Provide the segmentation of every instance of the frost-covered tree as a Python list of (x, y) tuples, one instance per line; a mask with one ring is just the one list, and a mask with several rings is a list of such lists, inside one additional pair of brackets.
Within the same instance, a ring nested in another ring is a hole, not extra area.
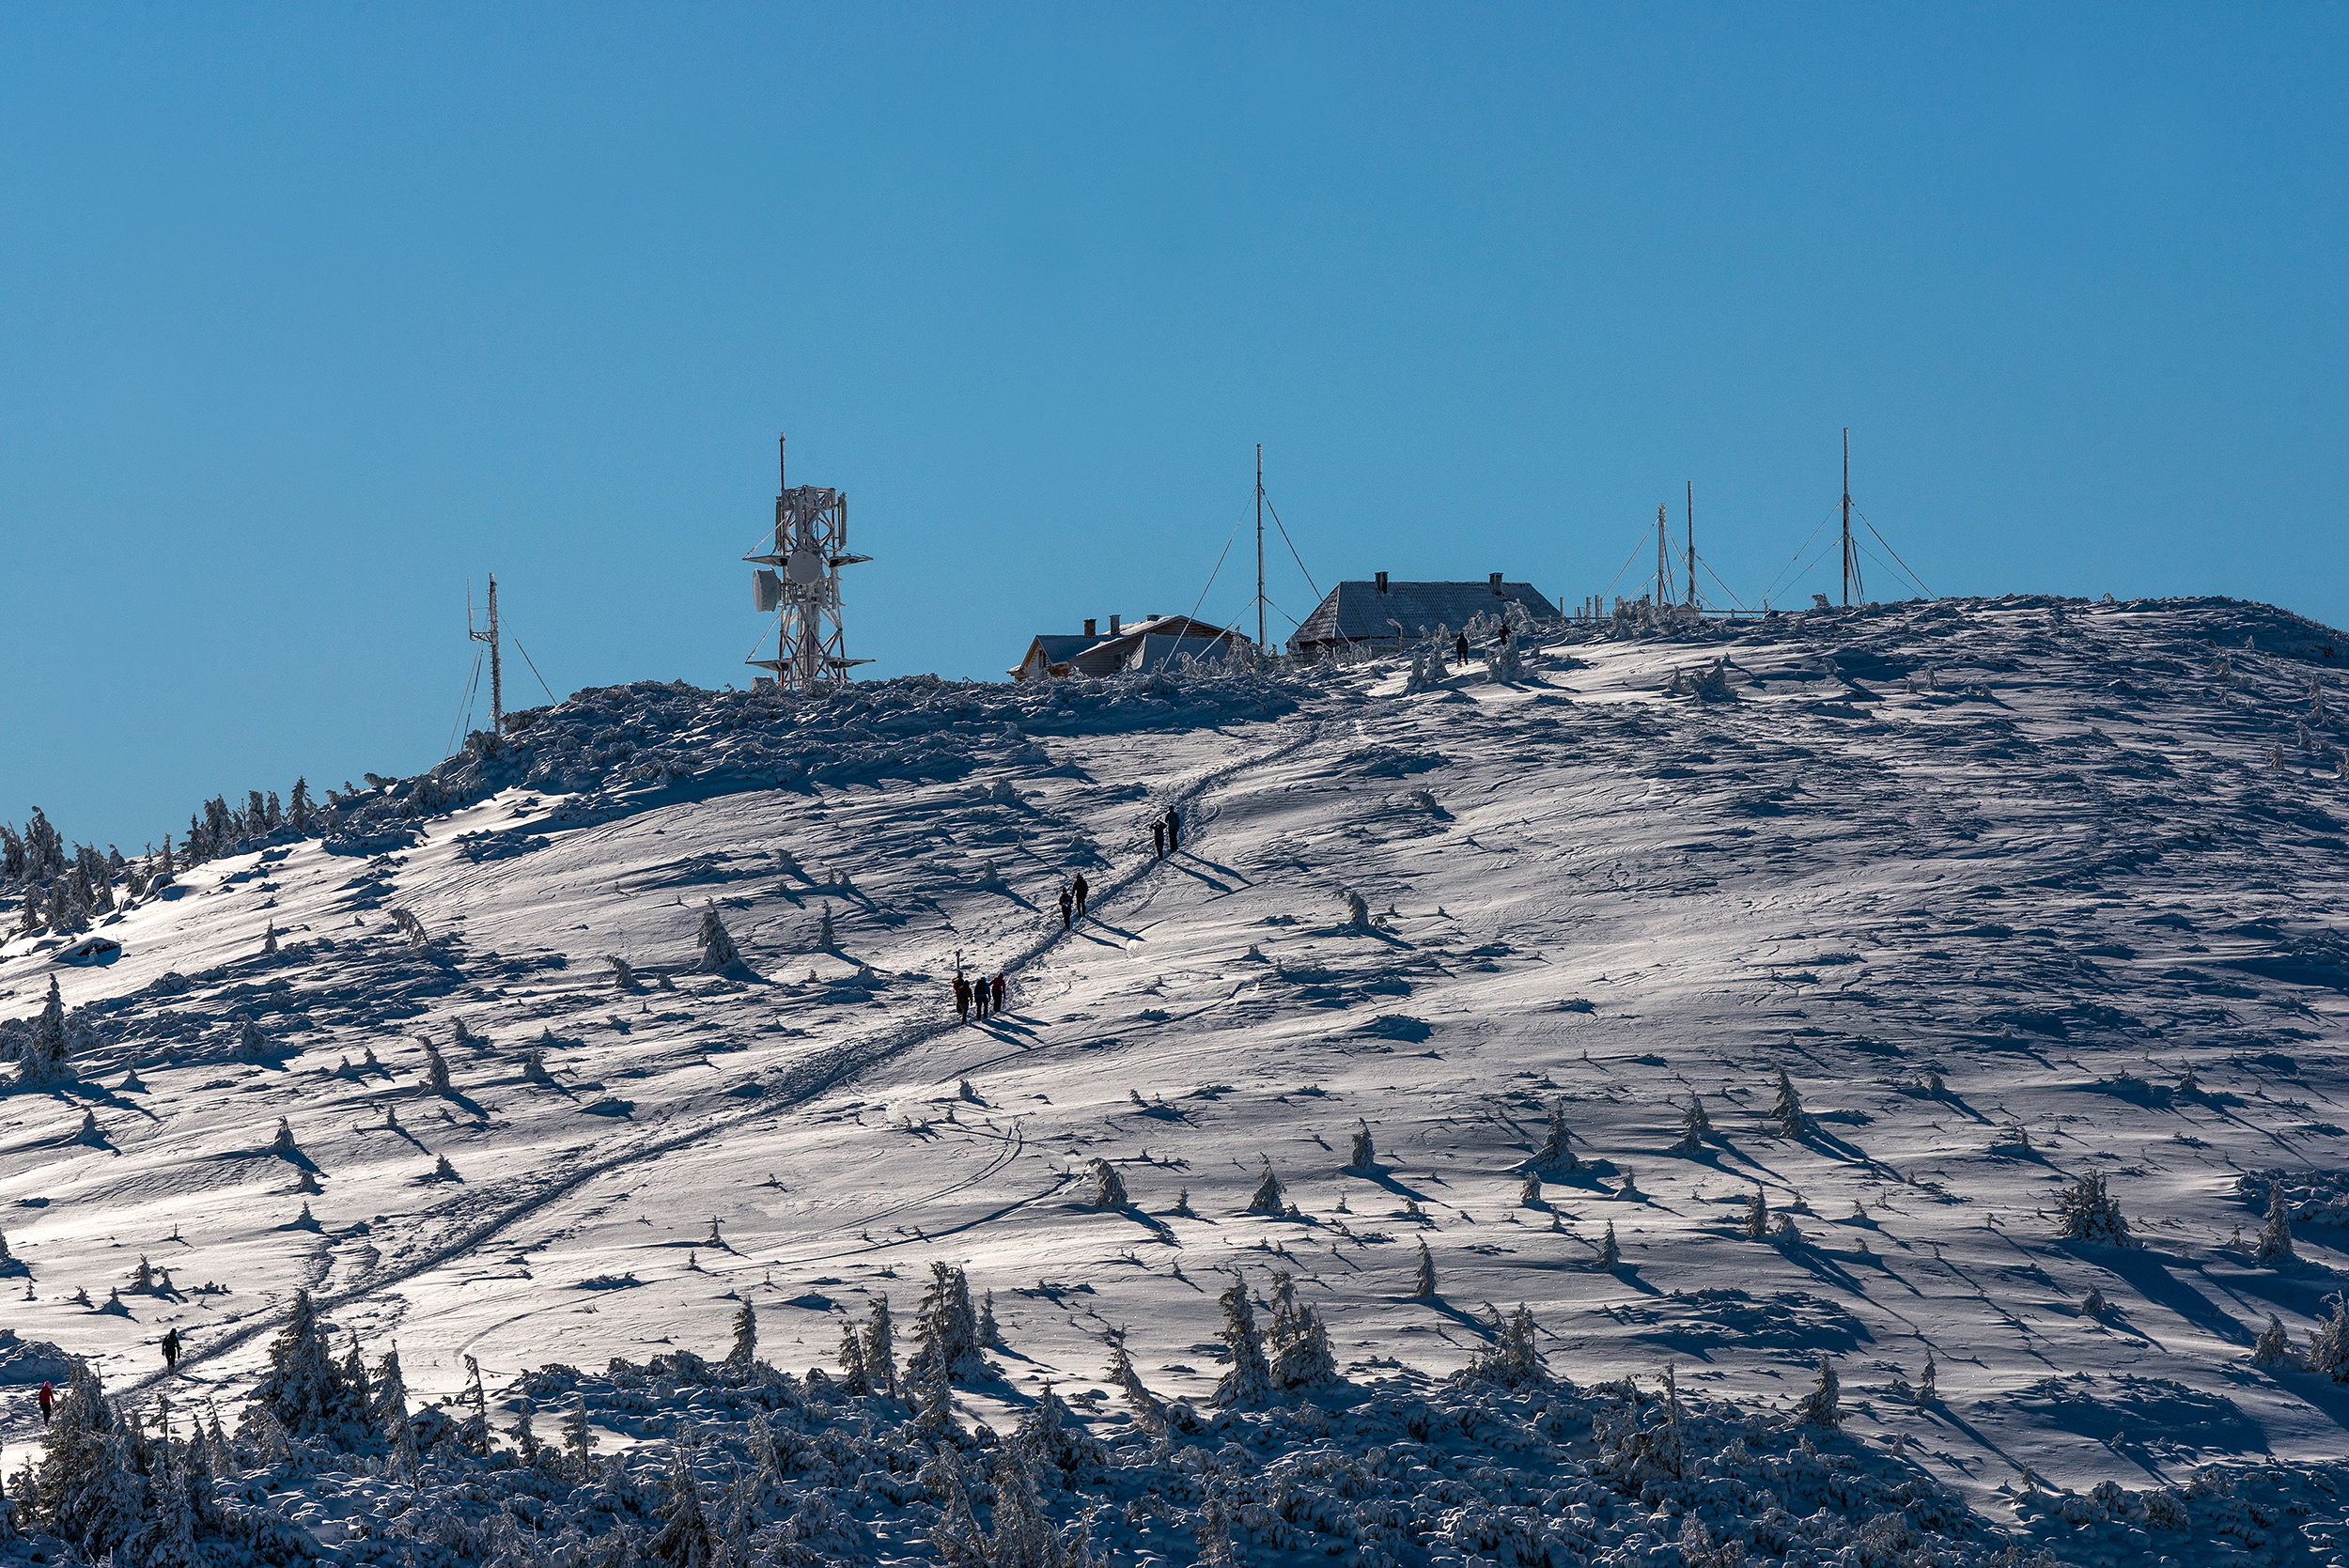
[(299, 1153), (294, 1136), (291, 1131), (288, 1119), (281, 1116), (270, 1150), (272, 1154), (279, 1156), (291, 1156)]
[(1417, 1298), (1432, 1298), (1437, 1293), (1437, 1278), (1432, 1257), (1423, 1236), (1420, 1241), (1412, 1294)]
[(315, 808), (306, 784), (306, 778), (298, 777), (290, 792), (288, 804), (288, 821), (296, 831), (305, 833), (309, 831)]
[(1563, 1097), (1554, 1103), (1544, 1141), (1533, 1157), (1530, 1169), (1547, 1172), (1571, 1172), (1579, 1169), (1579, 1163), (1570, 1147), (1570, 1140), (1565, 1122), (1565, 1103)]
[(1513, 1388), (1538, 1386), (1546, 1380), (1535, 1341), (1535, 1325), (1529, 1309), (1522, 1302), (1504, 1326), (1496, 1309), (1489, 1309), (1494, 1338), (1489, 1347), (1474, 1355), (1464, 1376), (1473, 1381), (1495, 1383)]
[(2310, 1337), (2304, 1358), (2309, 1371), (2331, 1377), (2335, 1381), (2349, 1382), (2349, 1303), (2339, 1294), (2327, 1298), (2332, 1309), (2329, 1316), (2320, 1318)]
[(1688, 1107), (1683, 1114), (1682, 1131), (1677, 1147), (1684, 1153), (1698, 1153), (1715, 1130), (1702, 1103), (1701, 1094), (1692, 1092)]
[(1771, 1218), (1766, 1193), (1757, 1188), (1748, 1198), (1746, 1213), (1741, 1227), (1741, 1233), (1747, 1239), (1761, 1240), (1768, 1236)]
[(2268, 1370), (2282, 1370), (2292, 1368), (2298, 1359), (2290, 1343), (2289, 1336), (2277, 1316), (2271, 1312), (2265, 1330), (2259, 1335), (2250, 1358), (2253, 1365)]
[(703, 952), (700, 970), (710, 972), (723, 971), (740, 963), (739, 955), (714, 904), (714, 900), (707, 901), (701, 919), (697, 941)]
[(368, 1426), (366, 1389), (351, 1390), (332, 1356), (307, 1289), (298, 1289), (286, 1324), (269, 1348), (270, 1370), (251, 1395), (255, 1413), (264, 1413), (291, 1438), (320, 1438), (337, 1450), (348, 1449), (364, 1437)]
[(992, 1290), (988, 1289), (984, 1294), (977, 1312), (976, 1332), (979, 1344), (984, 1348), (1001, 1345), (1000, 1332), (995, 1319)]
[(1090, 1172), (1094, 1188), (1089, 1205), (1097, 1210), (1121, 1210), (1128, 1204), (1128, 1193), (1118, 1172), (1107, 1160), (1097, 1158), (1091, 1162)]
[(1359, 1171), (1370, 1171), (1377, 1167), (1374, 1139), (1364, 1120), (1358, 1119), (1358, 1126), (1353, 1134), (1347, 1169)]
[(916, 1331), (919, 1346), (908, 1364), (909, 1376), (918, 1385), (925, 1384), (933, 1366), (945, 1380), (979, 1375), (985, 1369), (979, 1351), (977, 1325), (964, 1271), (940, 1261), (932, 1262), (932, 1277), (917, 1313)]
[(820, 913), (817, 945), (820, 951), (829, 952), (835, 951), (837, 944), (833, 917), (831, 903), (827, 900), (822, 902)]
[(62, 1081), (73, 1077), (68, 1034), (57, 980), (53, 974), (50, 979), (46, 1001), (35, 1022), (33, 1034), (19, 1063), (17, 1079), (20, 1083), (36, 1084)]
[(1365, 900), (1358, 891), (1351, 889), (1342, 889), (1340, 897), (1346, 908), (1347, 924), (1356, 929), (1366, 929), (1371, 922), (1370, 911)]
[(852, 1320), (843, 1320), (837, 1361), (845, 1389), (849, 1395), (863, 1395), (873, 1391), (865, 1364), (862, 1339)]
[(1812, 1129), (1812, 1122), (1803, 1106), (1784, 1064), (1780, 1063), (1777, 1076), (1777, 1094), (1769, 1117), (1778, 1126), (1782, 1136), (1798, 1139), (1807, 1136)]
[(725, 1363), (728, 1371), (739, 1376), (746, 1375), (751, 1372), (756, 1350), (757, 1337), (756, 1318), (753, 1304), (746, 1296), (739, 1303), (732, 1324), (732, 1344)]
[(1262, 1165), (1261, 1180), (1246, 1209), (1248, 1213), (1278, 1217), (1284, 1213), (1286, 1205), (1281, 1184), (1269, 1166), (1268, 1157), (1260, 1155)]
[(1543, 1208), (1545, 1203), (1542, 1192), (1542, 1180), (1538, 1173), (1529, 1172), (1523, 1179), (1520, 1189), (1519, 1203), (1521, 1207), (1535, 1209)]
[(428, 1059), (427, 1073), (428, 1086), (436, 1094), (446, 1095), (452, 1094), (452, 1083), (448, 1065), (439, 1048), (428, 1037), (422, 1044)]
[(1223, 1315), (1223, 1327), (1219, 1335), (1232, 1354), (1232, 1368), (1219, 1382), (1213, 1397), (1218, 1406), (1252, 1404), (1264, 1398), (1270, 1390), (1271, 1373), (1260, 1343), (1245, 1280), (1236, 1276), (1233, 1284), (1218, 1297)]
[(1612, 1223), (1610, 1219), (1606, 1225), (1596, 1262), (1598, 1268), (1609, 1269), (1615, 1267), (1620, 1260), (1619, 1249)]
[[(583, 1482), (590, 1476), (594, 1435), (588, 1422), (583, 1392), (576, 1392), (573, 1410), (565, 1419), (563, 1433), (568, 1474)], [(758, 1432), (765, 1432), (764, 1421), (754, 1416), (752, 1422)]]
[(2255, 1255), (2260, 1263), (2275, 1265), (2293, 1260), (2295, 1254), (2289, 1209), (2280, 1182), (2270, 1185), (2270, 1201), (2264, 1225), (2258, 1241)]
[(1915, 1389), (1915, 1404), (1921, 1408), (1937, 1403), (1937, 1366), (1932, 1350), (1928, 1346), (1924, 1366)]
[(717, 1544), (710, 1531), (684, 1445), (673, 1447), (669, 1477), (670, 1498), (664, 1513), (664, 1526), (647, 1545), (647, 1555), (663, 1568), (711, 1568), (718, 1555)]
[(1275, 1270), (1271, 1296), (1274, 1313), (1270, 1329), (1268, 1361), (1273, 1387), (1283, 1389), (1322, 1387), (1338, 1379), (1334, 1355), (1318, 1311), (1297, 1300), (1292, 1276), (1286, 1270)]
[(2099, 1172), (2083, 1174), (2077, 1185), (2061, 1195), (2058, 1201), (2058, 1234), (2061, 1238), (2103, 1246), (2128, 1247), (2135, 1245), (2117, 1203), (2108, 1190), (2106, 1176)]
[(606, 961), (613, 972), (614, 988), (624, 992), (631, 992), (637, 988), (638, 982), (631, 966), (625, 958), (616, 955), (607, 955)]
[(1817, 1378), (1813, 1389), (1803, 1400), (1798, 1408), (1799, 1419), (1810, 1423), (1831, 1428), (1840, 1426), (1840, 1380), (1827, 1355), (1823, 1352), (1819, 1358)]
[(875, 1296), (863, 1335), (863, 1359), (866, 1375), (877, 1391), (894, 1396), (899, 1392), (899, 1380), (894, 1343), (894, 1325), (887, 1295), (881, 1294)]

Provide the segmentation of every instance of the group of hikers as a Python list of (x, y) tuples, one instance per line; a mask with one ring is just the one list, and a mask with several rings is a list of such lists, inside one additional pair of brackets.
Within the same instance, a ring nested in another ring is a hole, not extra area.
[[(1455, 667), (1465, 668), (1470, 664), (1471, 658), (1471, 644), (1466, 629), (1456, 634), (1455, 643)], [(1510, 629), (1504, 620), (1496, 634), (1496, 649), (1504, 651), (1510, 640)]]
[[(175, 1371), (181, 1347), (181, 1340), (178, 1329), (174, 1327), (166, 1331), (161, 1340), (159, 1348), (165, 1362), (167, 1371)], [(56, 1396), (52, 1383), (45, 1380), (38, 1390), (37, 1401), (40, 1416), (45, 1426), (49, 1423), (54, 1412)]]
[[(991, 1015), (1001, 1015), (1006, 1003), (1006, 976), (1000, 971), (992, 976), (965, 977), (958, 961), (951, 988), (960, 1020), (984, 1022)], [(1081, 872), (1062, 882), (1057, 894), (1065, 930), (1073, 929), (1074, 920), (1085, 915), (1090, 888)], [(1172, 807), (1151, 824), (1158, 860), (1178, 851), (1182, 820), (1178, 810)]]
[(992, 1014), (999, 1014), (1004, 1009), (1006, 995), (1006, 977), (1001, 970), (990, 978), (983, 974), (973, 978), (965, 976), (958, 967), (953, 982), (953, 991), (959, 1017), (966, 1021), (984, 1021)]

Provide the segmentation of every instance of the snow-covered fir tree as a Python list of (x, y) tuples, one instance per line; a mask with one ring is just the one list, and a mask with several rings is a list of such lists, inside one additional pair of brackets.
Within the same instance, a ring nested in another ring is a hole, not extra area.
[(1246, 1208), (1247, 1213), (1277, 1217), (1283, 1214), (1286, 1206), (1283, 1188), (1267, 1157), (1260, 1155), (1262, 1164), (1261, 1178)]
[(1602, 1269), (1610, 1269), (1616, 1266), (1620, 1260), (1619, 1249), (1611, 1219), (1606, 1225), (1595, 1265)]
[(2076, 1185), (2058, 1197), (2058, 1234), (2062, 1238), (2096, 1245), (2126, 1248), (2134, 1245), (2123, 1214), (2108, 1188), (2106, 1177), (2101, 1172), (2083, 1174)]
[(702, 951), (700, 970), (709, 972), (723, 971), (739, 964), (739, 955), (712, 899), (706, 902), (696, 940)]
[(2338, 1382), (2349, 1382), (2349, 1300), (2339, 1293), (2326, 1299), (2332, 1310), (2329, 1314), (2320, 1317), (2309, 1339), (2303, 1360), (2309, 1371), (2326, 1375)]
[(1802, 1401), (1798, 1408), (1798, 1419), (1810, 1423), (1831, 1428), (1841, 1426), (1840, 1380), (1828, 1356), (1823, 1352), (1818, 1358), (1817, 1376), (1813, 1389)]
[(1377, 1158), (1374, 1140), (1365, 1121), (1358, 1119), (1358, 1126), (1353, 1133), (1347, 1169), (1358, 1171), (1369, 1171), (1377, 1168)]
[(1432, 1298), (1437, 1293), (1437, 1278), (1432, 1257), (1423, 1236), (1419, 1243), (1412, 1294), (1416, 1298)]
[(1804, 1108), (1784, 1064), (1781, 1063), (1777, 1071), (1777, 1094), (1769, 1116), (1783, 1137), (1798, 1139), (1807, 1136), (1812, 1129), (1812, 1122)]
[(2272, 1265), (2294, 1260), (2295, 1254), (2289, 1207), (2280, 1183), (2271, 1183), (2269, 1202), (2265, 1221), (2256, 1246), (2255, 1254), (2259, 1262)]
[(900, 1391), (894, 1337), (894, 1327), (888, 1296), (877, 1293), (873, 1300), (867, 1324), (863, 1332), (863, 1361), (866, 1375), (876, 1391), (894, 1396)]
[(1259, 1340), (1253, 1312), (1245, 1281), (1236, 1274), (1233, 1283), (1218, 1297), (1224, 1322), (1219, 1335), (1231, 1354), (1231, 1370), (1220, 1380), (1212, 1399), (1219, 1406), (1248, 1405), (1262, 1400), (1271, 1389), (1271, 1373)]
[(1472, 1381), (1494, 1383), (1512, 1388), (1538, 1387), (1547, 1381), (1535, 1342), (1536, 1327), (1529, 1309), (1522, 1302), (1504, 1325), (1497, 1310), (1488, 1308), (1493, 1337), (1488, 1346), (1473, 1355), (1464, 1376)]
[(2277, 1315), (2270, 1312), (2265, 1329), (2258, 1336), (2250, 1357), (2252, 1364), (2266, 1370), (2287, 1370), (2296, 1365), (2298, 1358), (2291, 1345), (2289, 1336)]
[(1921, 1409), (1937, 1403), (1937, 1368), (1933, 1350), (1928, 1346), (1923, 1369), (1915, 1389), (1915, 1403)]
[(673, 1447), (669, 1477), (669, 1498), (661, 1530), (646, 1545), (646, 1556), (662, 1568), (714, 1568), (718, 1555), (717, 1544), (710, 1531), (685, 1445)]
[(873, 1391), (865, 1362), (862, 1336), (853, 1321), (844, 1320), (841, 1326), (841, 1335), (837, 1361), (845, 1390), (851, 1395), (863, 1395)]
[(33, 1035), (19, 1063), (17, 1081), (26, 1084), (49, 1084), (72, 1079), (73, 1074), (60, 989), (54, 974), (49, 980), (47, 994), (42, 1009), (35, 1020)]
[(1741, 1233), (1747, 1239), (1759, 1240), (1766, 1238), (1770, 1229), (1771, 1215), (1765, 1191), (1757, 1188), (1748, 1196), (1746, 1212), (1741, 1224)]
[(1565, 1101), (1562, 1098), (1554, 1103), (1544, 1141), (1530, 1162), (1530, 1169), (1546, 1172), (1571, 1172), (1579, 1169), (1579, 1163), (1570, 1147), (1570, 1140), (1565, 1122)]
[(752, 1370), (755, 1356), (757, 1341), (756, 1318), (754, 1304), (745, 1296), (739, 1304), (732, 1325), (732, 1344), (725, 1363), (729, 1371), (739, 1376), (748, 1375)]
[(1293, 1278), (1287, 1270), (1276, 1270), (1272, 1277), (1271, 1300), (1273, 1315), (1268, 1337), (1268, 1358), (1273, 1387), (1283, 1389), (1316, 1388), (1337, 1380), (1334, 1354), (1317, 1310), (1297, 1299)]
[(252, 1414), (264, 1414), (292, 1439), (319, 1438), (336, 1449), (348, 1449), (364, 1440), (369, 1432), (366, 1389), (351, 1390), (331, 1354), (307, 1289), (298, 1288), (287, 1322), (269, 1348), (270, 1370), (252, 1393)]
[(1684, 1153), (1695, 1153), (1701, 1151), (1706, 1140), (1713, 1135), (1713, 1126), (1702, 1102), (1702, 1095), (1692, 1092), (1688, 1109), (1683, 1113), (1681, 1135), (1677, 1146)]
[(452, 1082), (448, 1063), (438, 1048), (428, 1037), (422, 1042), (427, 1057), (427, 1078), (429, 1088), (436, 1094), (446, 1095), (452, 1094)]
[(944, 1380), (977, 1376), (985, 1368), (979, 1350), (976, 1318), (963, 1271), (941, 1261), (932, 1262), (932, 1276), (917, 1312), (916, 1332), (919, 1347), (907, 1364), (909, 1377), (917, 1384), (926, 1383), (933, 1367)]

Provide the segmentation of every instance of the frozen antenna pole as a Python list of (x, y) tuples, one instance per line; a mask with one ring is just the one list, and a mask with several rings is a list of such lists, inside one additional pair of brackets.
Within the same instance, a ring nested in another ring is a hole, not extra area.
[(745, 661), (774, 672), (775, 682), (785, 690), (806, 694), (848, 680), (850, 667), (871, 660), (847, 658), (838, 569), (872, 559), (847, 551), (846, 493), (826, 487), (789, 488), (783, 470), (784, 438), (779, 437), (779, 489), (771, 551), (743, 557), (760, 567), (754, 574), (754, 605), (761, 613), (781, 611), (774, 659)]
[(490, 733), (494, 736), (502, 735), (502, 669), (498, 618), (497, 589), (493, 572), (489, 578), (487, 597), (486, 629), (475, 629), (471, 625), (471, 611), (469, 596), (469, 635), (475, 640), (489, 644), (492, 680), (492, 723)]

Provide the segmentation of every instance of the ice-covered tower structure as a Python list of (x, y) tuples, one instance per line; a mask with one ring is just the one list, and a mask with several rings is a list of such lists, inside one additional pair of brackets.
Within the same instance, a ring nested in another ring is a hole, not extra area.
[(846, 657), (839, 575), (841, 567), (872, 559), (848, 552), (845, 492), (824, 487), (789, 488), (783, 464), (784, 438), (779, 436), (779, 487), (770, 551), (743, 557), (757, 566), (754, 575), (754, 604), (759, 613), (780, 613), (774, 658), (745, 660), (752, 665), (774, 671), (774, 678), (785, 690), (805, 693), (848, 681), (849, 668), (871, 660)]

